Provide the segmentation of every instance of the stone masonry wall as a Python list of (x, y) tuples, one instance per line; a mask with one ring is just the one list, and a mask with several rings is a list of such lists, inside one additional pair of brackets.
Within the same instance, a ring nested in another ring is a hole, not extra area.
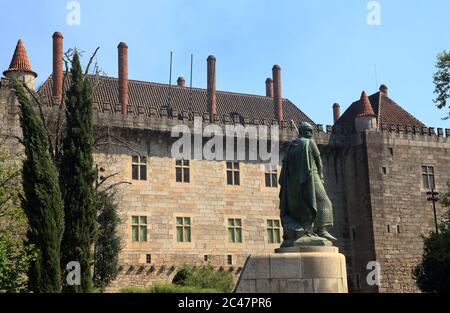
[(376, 288), (369, 287), (365, 283), (367, 261), (375, 259), (375, 252), (373, 238), (371, 214), (366, 150), (363, 141), (345, 143), (339, 140), (335, 142), (331, 137), (330, 144), (322, 147), (322, 158), (324, 162), (326, 190), (333, 204), (335, 224), (334, 232), (338, 240), (335, 244), (346, 257), (349, 292), (377, 292)]
[[(278, 197), (279, 188), (265, 187), (265, 169), (263, 164), (254, 162), (240, 162), (240, 186), (227, 186), (225, 161), (190, 160), (190, 183), (176, 183), (175, 168), (175, 159), (170, 157), (170, 144), (160, 135), (146, 136), (136, 131), (127, 141), (131, 147), (114, 148), (110, 153), (96, 153), (95, 158), (96, 163), (105, 169), (105, 176), (114, 173), (119, 173), (111, 182), (130, 181), (132, 185), (120, 187), (120, 213), (123, 221), (121, 229), (123, 248), (120, 258), (122, 269), (118, 279), (112, 285), (112, 291), (130, 284), (140, 286), (147, 286), (156, 282), (169, 281), (173, 278), (172, 272), (168, 274), (169, 269), (179, 267), (184, 264), (199, 265), (211, 264), (217, 269), (229, 270), (237, 275), (249, 254), (257, 254), (272, 253), (280, 244), (269, 244), (267, 237), (267, 219), (279, 220)], [(148, 238), (146, 242), (132, 242), (131, 237), (131, 216), (147, 216)], [(132, 155), (138, 153), (148, 156), (147, 181), (132, 180), (131, 167)], [(191, 217), (191, 242), (181, 243), (176, 241), (176, 217)], [(242, 243), (229, 243), (227, 235), (228, 218), (238, 218), (242, 220)], [(151, 262), (147, 265), (147, 255), (151, 255)], [(229, 265), (229, 255), (233, 259)], [(159, 275), (154, 274), (160, 271)]]
[[(434, 230), (434, 216), (431, 202), (426, 201), (428, 189), (423, 186), (422, 179), (422, 166), (434, 166), (434, 171), (437, 191), (443, 194), (448, 190), (447, 185), (450, 181), (450, 139), (444, 137), (382, 132), (374, 132), (367, 135), (371, 202), (376, 256), (376, 260), (380, 262), (382, 270), (380, 292), (418, 292), (417, 288), (411, 274), (412, 269), (417, 265), (421, 258), (423, 250), (423, 241), (421, 237)], [(438, 217), (445, 213), (443, 208), (437, 203)]]

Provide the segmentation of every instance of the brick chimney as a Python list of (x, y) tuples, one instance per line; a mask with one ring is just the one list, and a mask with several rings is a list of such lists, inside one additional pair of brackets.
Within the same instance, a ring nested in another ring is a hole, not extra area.
[(53, 97), (59, 102), (62, 96), (63, 82), (63, 36), (60, 32), (55, 32), (52, 37), (53, 39), (53, 72), (52, 76), (53, 84)]
[(336, 123), (340, 117), (340, 105), (338, 103), (334, 103), (333, 106), (333, 111), (334, 123)]
[(281, 79), (281, 69), (279, 65), (274, 65), (272, 69), (273, 75), (273, 90), (274, 106), (276, 118), (277, 119), (279, 123), (284, 120), (283, 115), (283, 100), (282, 96)]
[(185, 87), (185, 81), (184, 77), (182, 77), (180, 76), (177, 80), (177, 85), (180, 87)]
[(384, 84), (383, 83), (380, 87), (379, 91), (383, 93), (387, 96), (388, 96), (388, 86)]
[(207, 59), (207, 90), (208, 112), (209, 112), (212, 122), (213, 120), (213, 116), (217, 114), (216, 97), (216, 59), (214, 56), (210, 55)]
[(274, 90), (273, 87), (273, 80), (271, 78), (267, 78), (265, 82), (266, 86), (266, 97), (274, 98), (273, 97)]
[(128, 88), (128, 47), (126, 43), (122, 42), (118, 45), (118, 59), (119, 93), (119, 101), (121, 105), (121, 113), (126, 116), (128, 109), (128, 101), (129, 97)]

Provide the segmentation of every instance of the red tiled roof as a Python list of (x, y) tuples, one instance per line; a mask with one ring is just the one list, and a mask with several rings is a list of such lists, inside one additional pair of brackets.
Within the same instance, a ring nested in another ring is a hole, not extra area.
[(359, 100), (358, 106), (357, 117), (366, 116), (375, 116), (374, 112), (369, 100), (367, 93), (364, 90), (361, 95), (360, 102)]
[(17, 44), (12, 60), (8, 69), (4, 71), (4, 75), (5, 75), (10, 72), (22, 72), (29, 73), (37, 77), (37, 75), (32, 69), (25, 47), (24, 42), (20, 39)]
[[(151, 109), (158, 118), (162, 107), (169, 107), (169, 115), (171, 110), (185, 111), (192, 113), (196, 112), (201, 115), (207, 111), (207, 89), (193, 88), (191, 94), (189, 88), (163, 84), (148, 82), (129, 80), (129, 103), (128, 108), (129, 114), (136, 116), (141, 112), (144, 116), (150, 116)], [(236, 116), (242, 121), (247, 118), (260, 120), (265, 119), (271, 123), (275, 118), (274, 103), (273, 98), (262, 96), (229, 92), (217, 91), (217, 111), (220, 123), (224, 123), (224, 116), (229, 116), (232, 122)], [(93, 101), (99, 112), (110, 112), (120, 115), (120, 111), (116, 112), (116, 106), (119, 105), (118, 84), (118, 78), (100, 76), (95, 86), (93, 96)], [(287, 99), (283, 99), (284, 116), (286, 121), (294, 121), (297, 125), (302, 122), (307, 122), (315, 126), (315, 123), (291, 102)], [(47, 99), (47, 103), (51, 103), (52, 89), (52, 77), (50, 76), (44, 83), (38, 92)], [(64, 91), (68, 88), (70, 79), (65, 79)]]
[[(381, 125), (392, 125), (415, 126), (424, 127), (425, 125), (382, 92), (378, 92), (368, 97), (369, 102), (374, 114), (377, 116), (378, 124)], [(361, 103), (361, 99), (352, 103), (346, 111), (344, 112), (335, 125), (350, 127), (354, 128), (354, 118), (360, 113)]]

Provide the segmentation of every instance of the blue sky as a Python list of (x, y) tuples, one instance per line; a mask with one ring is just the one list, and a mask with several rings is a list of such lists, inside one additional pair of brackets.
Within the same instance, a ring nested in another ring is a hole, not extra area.
[[(371, 11), (367, 9), (368, 0), (279, 0), (131, 0), (127, 1), (79, 0), (81, 11), (81, 25), (71, 27), (66, 20), (69, 11), (66, 7), (70, 0), (16, 0), (2, 2), (0, 14), (1, 43), (0, 50), (0, 69), (7, 69), (18, 38), (24, 39), (34, 70), (39, 74), (38, 84), (51, 74), (52, 48), (52, 33), (60, 30), (65, 36), (65, 49), (74, 46), (87, 52), (84, 59), (99, 46), (98, 63), (109, 76), (117, 76), (117, 44), (123, 40), (129, 45), (129, 78), (133, 79), (165, 83), (169, 81), (169, 53), (174, 52), (173, 82), (179, 75), (189, 79), (190, 53), (194, 54), (194, 87), (206, 87), (206, 58), (210, 53), (217, 57), (217, 89), (222, 90), (265, 95), (265, 78), (270, 77), (273, 64), (279, 64), (282, 69), (283, 97), (290, 99), (317, 123), (332, 124), (332, 103), (339, 102), (343, 112), (353, 101), (358, 99), (362, 90), (372, 93), (376, 92), (380, 83), (388, 84), (391, 97), (428, 126), (450, 128), (450, 122), (440, 120), (446, 113), (434, 107), (432, 75), (435, 70), (436, 55), (444, 49), (450, 50), (450, 0), (381, 0), (381, 26), (369, 26), (367, 16)], [(377, 68), (377, 79), (375, 73), (375, 63)]]

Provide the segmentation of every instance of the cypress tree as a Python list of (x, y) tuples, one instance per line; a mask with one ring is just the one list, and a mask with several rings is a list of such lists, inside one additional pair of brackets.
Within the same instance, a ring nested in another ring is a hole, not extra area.
[(94, 192), (95, 172), (93, 165), (93, 138), (91, 85), (88, 78), (83, 75), (78, 53), (75, 51), (72, 62), (71, 75), (71, 85), (66, 95), (66, 119), (67, 131), (63, 140), (62, 157), (60, 168), (60, 181), (65, 210), (65, 230), (62, 245), (63, 266), (72, 261), (80, 262), (81, 272), (81, 286), (64, 286), (65, 292), (92, 292), (93, 288), (91, 269), (92, 261), (92, 249), (95, 239), (96, 229), (95, 190)]
[(24, 195), (22, 199), (22, 206), (29, 222), (28, 239), (29, 243), (34, 245), (40, 251), (37, 260), (32, 263), (29, 274), (29, 287), (32, 291), (49, 293), (60, 292), (61, 286), (60, 246), (64, 228), (64, 212), (57, 172), (49, 152), (49, 144), (47, 134), (40, 118), (27, 95), (23, 86), (19, 81), (15, 79), (14, 83), (20, 106), (20, 123), (23, 135), (22, 142), (24, 146), (26, 158), (23, 162), (22, 174)]
[(121, 240), (118, 234), (118, 227), (120, 224), (120, 219), (117, 212), (118, 206), (116, 199), (116, 189), (97, 191), (96, 198), (96, 205), (98, 212), (98, 237), (95, 243), (94, 262), (94, 279), (96, 287), (103, 291), (106, 286), (113, 280), (116, 278), (118, 271), (118, 259), (121, 248)]

